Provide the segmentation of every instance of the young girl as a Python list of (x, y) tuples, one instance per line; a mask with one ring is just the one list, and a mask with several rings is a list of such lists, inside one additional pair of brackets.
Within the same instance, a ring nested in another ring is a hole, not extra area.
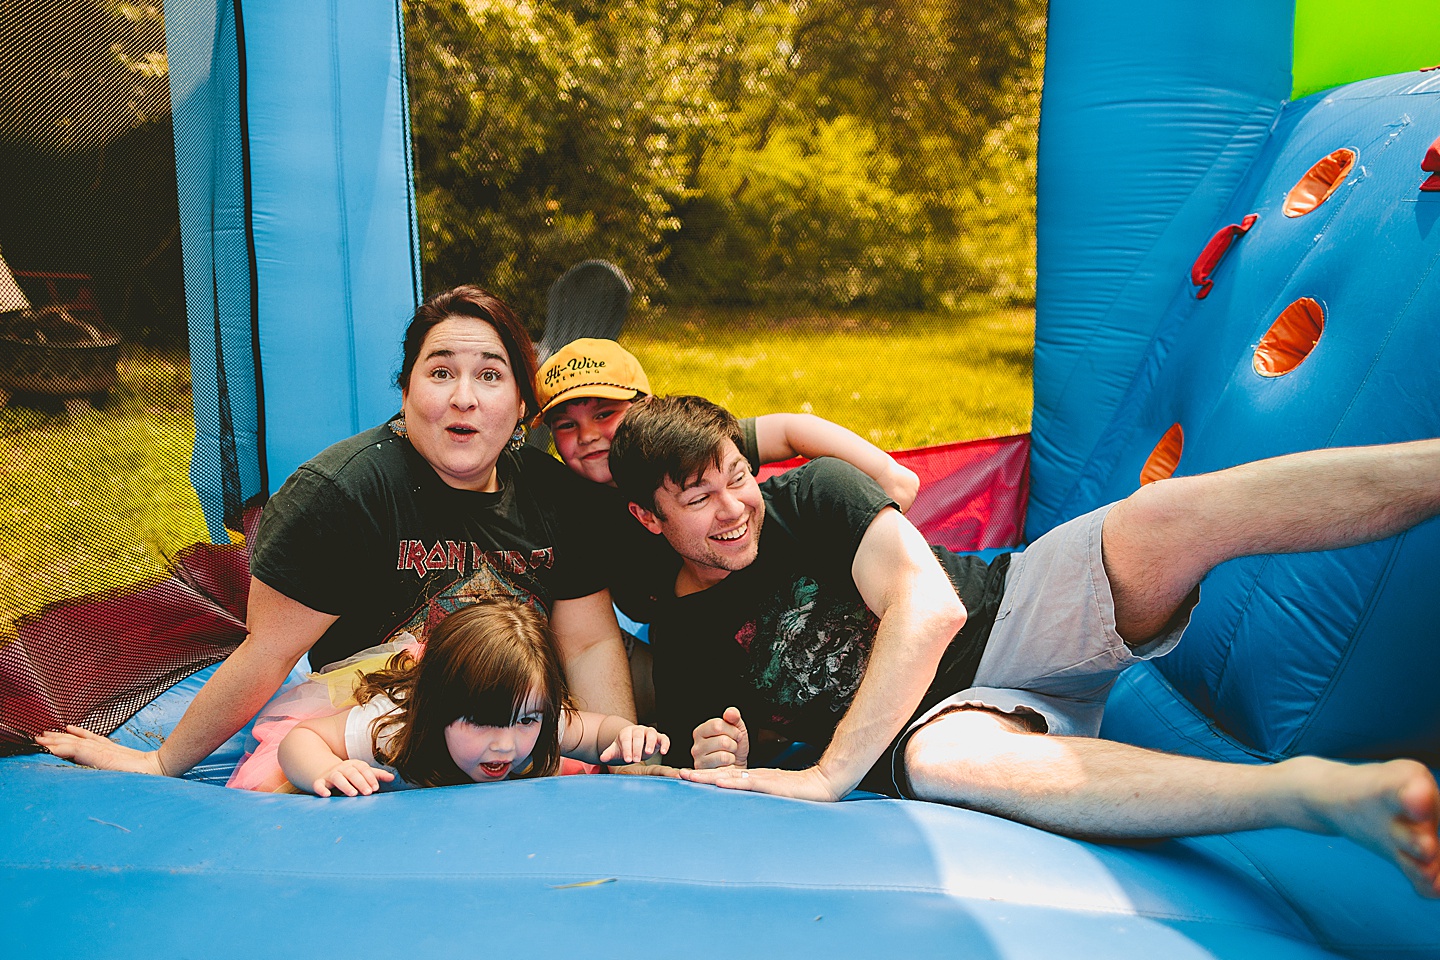
[[(254, 731), (260, 746), (238, 766), (229, 786), (263, 790), (294, 788), (326, 797), (335, 792), (353, 796), (408, 786), (436, 786), (555, 775), (564, 756), (592, 763), (637, 762), (669, 749), (667, 736), (623, 718), (573, 710), (544, 617), (513, 600), (496, 600), (464, 608), (442, 620), (423, 645), (411, 640), (353, 658), (304, 684), (312, 689), (284, 693), (263, 711)], [(353, 704), (347, 708), (299, 720), (306, 699)]]

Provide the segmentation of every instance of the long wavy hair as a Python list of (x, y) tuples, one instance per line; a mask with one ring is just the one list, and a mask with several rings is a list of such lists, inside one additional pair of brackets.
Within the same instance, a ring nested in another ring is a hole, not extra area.
[(394, 767), (406, 781), (423, 787), (471, 783), (471, 778), (455, 764), (445, 742), (445, 729), (459, 719), (480, 726), (510, 726), (523, 714), (537, 693), (543, 722), (528, 769), (514, 779), (555, 775), (560, 763), (559, 725), (562, 710), (574, 712), (545, 616), (528, 606), (503, 598), (471, 605), (446, 617), (432, 631), (418, 660), (405, 651), (393, 656), (385, 669), (367, 675), (355, 695), (361, 705), (381, 693), (394, 701), (398, 709), (379, 719), (373, 729), (375, 759)]

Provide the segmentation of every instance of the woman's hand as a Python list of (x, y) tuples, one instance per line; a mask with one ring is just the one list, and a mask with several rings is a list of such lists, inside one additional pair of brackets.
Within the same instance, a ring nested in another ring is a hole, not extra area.
[(636, 763), (658, 754), (663, 754), (669, 750), (670, 742), (669, 737), (652, 727), (635, 724), (625, 726), (599, 756), (600, 763), (619, 762)]
[(158, 775), (166, 775), (157, 751), (143, 751), (125, 746), (78, 726), (66, 725), (65, 732), (52, 731), (39, 733), (34, 739), (37, 743), (54, 755), (81, 765), (110, 770)]
[(337, 763), (311, 784), (311, 792), (320, 797), (332, 797), (332, 788), (347, 796), (369, 795), (379, 791), (381, 781), (388, 782), (394, 780), (394, 774), (388, 771), (375, 768), (362, 761), (347, 759)]

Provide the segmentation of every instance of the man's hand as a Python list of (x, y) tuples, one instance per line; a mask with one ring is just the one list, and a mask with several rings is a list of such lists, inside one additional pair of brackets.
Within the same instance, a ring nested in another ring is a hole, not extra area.
[(381, 781), (389, 782), (395, 779), (394, 775), (388, 771), (375, 768), (360, 760), (347, 759), (341, 761), (312, 783), (311, 789), (314, 794), (321, 797), (330, 797), (334, 789), (347, 796), (368, 795), (379, 791)]
[(712, 719), (698, 726), (693, 732), (692, 756), (696, 770), (711, 770), (721, 768), (732, 768), (742, 771), (747, 765), (750, 746), (749, 735), (738, 708), (727, 707), (721, 718)]
[(81, 765), (110, 770), (158, 775), (165, 775), (157, 751), (143, 751), (121, 745), (84, 728), (68, 724), (63, 732), (53, 731), (37, 734), (34, 740), (52, 754)]
[(779, 796), (825, 802), (838, 801), (845, 793), (826, 777), (817, 766), (798, 771), (768, 768), (743, 769), (734, 766), (716, 769), (680, 770), (680, 778), (691, 782), (712, 784), (729, 789), (746, 790)]

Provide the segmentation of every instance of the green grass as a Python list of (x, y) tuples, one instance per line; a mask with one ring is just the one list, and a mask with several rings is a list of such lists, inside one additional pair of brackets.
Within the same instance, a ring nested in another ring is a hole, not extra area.
[[(841, 315), (679, 309), (634, 323), (621, 339), (643, 362), (658, 393), (702, 393), (744, 416), (783, 411), (812, 412), (850, 427), (884, 448), (895, 449), (1027, 431), (1031, 406), (1033, 311), (1007, 308), (956, 316), (848, 313)], [(118, 382), (104, 408), (71, 414), (20, 407), (0, 407), (0, 638), (13, 632), (14, 619), (53, 601), (135, 583), (163, 573), (166, 556), (209, 536), (188, 473), (194, 435), (188, 363), (184, 356), (148, 354), (132, 347), (120, 362)]]
[(1028, 431), (1031, 408), (1034, 329), (1033, 310), (1014, 308), (951, 316), (894, 313), (876, 314), (848, 313), (839, 318), (814, 315), (772, 316), (741, 311), (671, 311), (660, 324), (638, 324), (621, 335), (624, 343), (642, 361), (657, 393), (699, 393), (746, 417), (772, 412), (810, 412), (845, 425), (885, 449), (899, 449)]
[(117, 383), (103, 407), (70, 413), (20, 406), (0, 407), (0, 637), (12, 633), (14, 619), (50, 601), (132, 584), (162, 573), (166, 557), (194, 542), (209, 539), (202, 513), (188, 477), (194, 434), (188, 362), (184, 356), (147, 354), (131, 347), (120, 360)]

